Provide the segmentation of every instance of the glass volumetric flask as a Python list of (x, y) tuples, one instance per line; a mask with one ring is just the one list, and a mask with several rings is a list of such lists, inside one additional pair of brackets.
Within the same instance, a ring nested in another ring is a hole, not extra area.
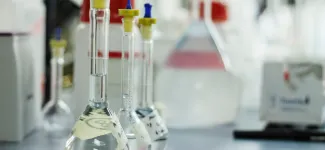
[(45, 106), (43, 110), (44, 120), (44, 129), (49, 136), (59, 137), (63, 137), (68, 136), (70, 130), (73, 124), (73, 116), (68, 106), (62, 99), (62, 86), (64, 58), (64, 52), (66, 44), (66, 41), (61, 39), (60, 34), (60, 29), (57, 29), (56, 38), (50, 41), (50, 44), (52, 48), (52, 54), (53, 56), (51, 60), (51, 74), (52, 72), (51, 81), (52, 86), (51, 89), (51, 99)]
[(91, 0), (90, 19), (90, 49), (89, 58), (90, 62), (89, 89), (89, 103), (85, 110), (81, 115), (72, 130), (70, 138), (66, 141), (65, 150), (130, 150), (127, 138), (121, 125), (116, 115), (109, 107), (108, 97), (106, 87), (107, 89), (107, 81), (109, 77), (107, 66), (108, 58), (109, 23), (109, 19), (110, 13), (109, 8), (110, 0)]
[(123, 104), (122, 108), (119, 112), (119, 118), (128, 138), (131, 149), (135, 149), (148, 150), (151, 148), (151, 140), (149, 135), (146, 129), (144, 124), (139, 119), (135, 112), (136, 96), (135, 97), (136, 91), (136, 83), (135, 76), (136, 78), (135, 53), (135, 43), (134, 23), (134, 17), (138, 15), (139, 11), (131, 8), (131, 3), (128, 3), (126, 9), (120, 9), (119, 12), (120, 15), (123, 16), (123, 21), (122, 50), (121, 73), (121, 96)]
[(145, 10), (144, 18), (140, 18), (139, 22), (140, 24), (143, 43), (142, 42), (143, 47), (143, 51), (144, 55), (141, 68), (142, 69), (141, 74), (141, 84), (139, 97), (140, 97), (139, 105), (136, 111), (137, 114), (141, 120), (145, 125), (148, 132), (150, 136), (153, 141), (166, 140), (168, 135), (168, 130), (162, 118), (155, 107), (153, 103), (153, 48), (152, 29), (152, 25), (156, 23), (156, 19), (151, 17), (151, 10), (152, 6), (148, 3), (144, 4)]

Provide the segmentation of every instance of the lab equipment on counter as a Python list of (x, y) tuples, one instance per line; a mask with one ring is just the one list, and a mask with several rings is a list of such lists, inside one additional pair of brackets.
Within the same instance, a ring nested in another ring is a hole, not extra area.
[(67, 42), (61, 38), (61, 30), (59, 27), (56, 31), (55, 39), (50, 40), (50, 44), (52, 49), (51, 70), (52, 75), (51, 76), (51, 96), (49, 102), (44, 106), (43, 111), (44, 118), (43, 126), (45, 131), (48, 136), (55, 137), (60, 137), (60, 138), (68, 136), (69, 132), (72, 127), (74, 122), (74, 118), (70, 109), (68, 105), (63, 101), (62, 96), (63, 73), (64, 61), (64, 53)]
[[(166, 103), (166, 120), (168, 126), (172, 128), (202, 128), (219, 124), (233, 122), (236, 116), (241, 92), (241, 84), (238, 78), (229, 71), (230, 67), (230, 63), (226, 56), (222, 41), (212, 22), (209, 14), (211, 9), (210, 2), (205, 2), (206, 8), (205, 18), (194, 19), (188, 29), (184, 34), (182, 39), (180, 39), (174, 50), (170, 55), (163, 70), (158, 75), (155, 91), (157, 100)], [(198, 7), (198, 0), (195, 5)]]
[[(324, 124), (325, 118), (324, 108), (325, 104), (324, 95), (323, 76), (324, 72), (323, 68), (324, 64), (320, 61), (303, 60), (291, 60), (286, 62), (278, 61), (273, 61), (265, 62), (263, 72), (263, 81), (260, 114), (260, 118), (264, 125), (260, 127), (240, 127), (233, 132), (234, 137), (240, 139), (254, 139), (277, 140), (311, 141), (316, 142), (324, 142), (325, 132)], [(252, 124), (260, 124), (262, 123), (252, 121)]]
[(109, 78), (107, 65), (108, 61), (108, 55), (99, 55), (100, 53), (104, 54), (108, 54), (109, 42), (109, 17), (110, 13), (109, 6), (109, 0), (91, 0), (90, 19), (90, 37), (89, 70), (89, 100), (86, 96), (82, 99), (88, 99), (89, 103), (72, 130), (70, 138), (66, 141), (65, 150), (95, 149), (118, 150), (129, 150), (128, 140), (115, 113), (110, 108), (108, 100), (110, 98), (107, 94), (107, 79)]
[(0, 72), (1, 89), (0, 93), (1, 97), (0, 104), (0, 141), (20, 142), (27, 135), (41, 125), (41, 105), (42, 101), (41, 80), (44, 73), (44, 39), (44, 20), (45, 10), (42, 1), (38, 0), (33, 0), (31, 1), (0, 1), (0, 15), (2, 22), (0, 25), (0, 43), (1, 47), (0, 62), (1, 74)]
[(318, 126), (322, 126), (324, 122), (324, 110), (325, 102), (323, 82), (323, 63), (304, 60), (300, 60), (294, 61), (292, 60), (284, 63), (280, 61), (279, 62), (269, 61), (265, 62), (264, 66), (263, 77), (261, 104), (261, 112), (260, 116), (261, 120), (273, 123), (292, 124)]
[(125, 9), (119, 9), (119, 15), (123, 17), (123, 25), (122, 32), (123, 30), (122, 41), (122, 51), (121, 74), (121, 100), (123, 103), (122, 107), (120, 110), (118, 115), (121, 122), (122, 127), (123, 127), (131, 145), (131, 147), (135, 147), (138, 149), (151, 150), (151, 140), (148, 132), (145, 126), (138, 117), (135, 111), (136, 106), (135, 106), (137, 102), (135, 101), (136, 93), (136, 89), (135, 78), (140, 78), (134, 73), (135, 69), (135, 47), (134, 43), (135, 39), (134, 33), (135, 17), (139, 15), (139, 10), (135, 9), (132, 9), (132, 6), (130, 0), (128, 2)]
[[(315, 141), (324, 141), (325, 131), (324, 127), (325, 115), (324, 111), (325, 105), (324, 95), (323, 72), (324, 62), (318, 57), (311, 57), (309, 49), (314, 50), (314, 46), (310, 41), (316, 40), (311, 36), (306, 36), (306, 30), (310, 32), (308, 23), (303, 23), (302, 19), (307, 19), (306, 16), (311, 16), (312, 11), (307, 12), (305, 7), (308, 7), (308, 3), (303, 3), (297, 0), (295, 6), (293, 13), (292, 31), (290, 40), (275, 38), (277, 43), (268, 43), (268, 53), (264, 56), (262, 80), (261, 103), (259, 116), (261, 121), (266, 122), (264, 129), (246, 130), (247, 129), (235, 130), (234, 135), (237, 138), (285, 139), (292, 140)], [(287, 54), (277, 55), (270, 53), (276, 50), (285, 50), (289, 49)], [(278, 4), (282, 0), (277, 0)]]
[[(314, 48), (311, 44), (310, 40), (314, 40), (312, 36), (307, 36), (312, 39), (306, 39), (304, 30), (309, 30), (310, 26), (306, 23), (302, 23), (301, 19), (305, 19), (305, 14), (308, 11), (304, 11), (304, 7), (309, 7), (297, 1), (294, 11), (293, 28), (291, 35), (291, 41), (277, 40), (282, 43), (269, 44), (269, 51), (274, 50), (282, 50), (278, 47), (286, 47), (288, 50), (288, 55), (283, 55), (276, 58), (269, 55), (265, 55), (263, 69), (261, 107), (261, 119), (270, 122), (274, 122), (311, 125), (322, 125), (323, 121), (323, 111), (325, 104), (323, 89), (323, 78), (322, 73), (324, 64), (319, 59), (310, 57), (308, 50)], [(290, 77), (283, 79), (283, 73), (287, 73)], [(276, 106), (272, 107), (270, 101), (274, 101)], [(301, 103), (299, 102), (307, 100), (306, 104)], [(281, 0), (276, 0), (280, 3)], [(309, 11), (309, 14), (313, 14)]]
[(146, 130), (147, 129), (152, 140), (156, 141), (159, 140), (163, 140), (167, 138), (168, 132), (166, 125), (155, 107), (153, 101), (153, 51), (152, 26), (156, 23), (156, 19), (152, 17), (151, 13), (152, 5), (149, 3), (144, 4), (145, 12), (144, 17), (139, 19), (140, 29), (142, 37), (143, 42), (142, 46), (144, 55), (144, 60), (142, 61), (141, 72), (141, 81), (140, 85), (141, 85), (140, 89), (139, 97), (140, 95), (139, 101), (139, 105), (136, 111), (139, 117), (146, 126)]
[[(265, 61), (263, 67), (263, 78), (261, 104), (261, 119), (270, 122), (306, 125), (310, 125), (321, 126), (324, 122), (323, 110), (325, 106), (323, 80), (323, 68), (324, 64), (321, 59), (310, 57), (308, 50), (315, 48), (310, 43), (311, 40), (316, 40), (311, 36), (307, 36), (312, 39), (304, 40), (306, 39), (304, 30), (307, 30), (312, 27), (305, 23), (302, 23), (301, 19), (306, 19), (304, 16), (307, 11), (304, 11), (304, 7), (308, 7), (308, 5), (302, 4), (301, 1), (297, 1), (294, 12), (292, 39), (293, 43), (286, 48), (292, 49), (289, 54), (279, 58), (269, 57), (266, 55)], [(270, 44), (269, 48), (276, 49), (276, 46), (282, 44), (274, 44), (273, 46)], [(313, 13), (309, 11), (309, 16)], [(288, 43), (286, 40), (284, 43)]]
[[(126, 6), (127, 2), (126, 0), (110, 0), (110, 24), (109, 29), (110, 33), (109, 40), (112, 42), (108, 45), (110, 50), (107, 54), (101, 53), (101, 55), (108, 55), (109, 59), (107, 68), (110, 70), (119, 70), (117, 71), (109, 71), (109, 77), (107, 82), (108, 84), (106, 89), (107, 93), (111, 100), (110, 105), (113, 111), (118, 112), (122, 105), (121, 97), (121, 73), (120, 69), (121, 67), (122, 47), (121, 49), (122, 41), (122, 34), (121, 30), (122, 26), (122, 17), (118, 13), (118, 9), (122, 8)], [(76, 45), (74, 65), (74, 89), (73, 94), (74, 102), (76, 103), (74, 107), (71, 107), (75, 116), (78, 116), (83, 111), (84, 107), (89, 101), (83, 97), (88, 97), (89, 86), (87, 72), (88, 74), (88, 69), (84, 69), (89, 67), (87, 55), (88, 48), (89, 40), (87, 37), (89, 36), (89, 0), (85, 0), (82, 6), (81, 19), (81, 23), (78, 28), (76, 32)], [(138, 56), (140, 49), (141, 40), (139, 30), (137, 27), (134, 27), (135, 45), (135, 52)], [(135, 76), (140, 76), (139, 73), (138, 65), (136, 65), (135, 72)], [(132, 6), (133, 4), (133, 0), (131, 0)], [(135, 83), (139, 83), (136, 80)]]

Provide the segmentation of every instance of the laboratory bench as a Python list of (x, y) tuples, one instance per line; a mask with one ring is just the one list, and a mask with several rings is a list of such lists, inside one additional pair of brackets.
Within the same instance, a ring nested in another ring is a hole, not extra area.
[[(180, 130), (170, 129), (170, 135), (168, 141), (166, 142), (155, 143), (157, 147), (157, 143), (161, 147), (165, 146), (165, 150), (325, 150), (325, 143), (307, 142), (283, 141), (250, 140), (242, 140), (234, 139), (232, 135), (234, 129), (237, 128), (247, 128), (245, 127), (255, 128), (259, 127), (263, 125), (263, 123), (256, 122), (257, 117), (258, 113), (253, 111), (245, 111), (245, 113), (239, 113), (240, 115), (235, 123), (236, 125), (231, 124), (218, 126), (207, 129), (202, 129)], [(60, 150), (64, 149), (64, 144), (66, 139), (53, 139), (45, 138), (44, 135), (38, 132), (35, 132), (28, 136), (25, 140), (18, 144), (12, 143), (0, 143), (0, 150)]]

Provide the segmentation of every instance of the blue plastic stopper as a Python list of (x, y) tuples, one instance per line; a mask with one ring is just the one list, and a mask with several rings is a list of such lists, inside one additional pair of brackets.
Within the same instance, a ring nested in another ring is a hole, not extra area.
[(60, 40), (61, 38), (61, 28), (56, 28), (55, 31), (55, 38), (56, 40)]
[(131, 0), (127, 0), (127, 4), (126, 9), (132, 9)]
[(145, 11), (144, 18), (151, 18), (151, 13), (152, 5), (148, 3), (145, 3), (144, 6), (145, 7)]

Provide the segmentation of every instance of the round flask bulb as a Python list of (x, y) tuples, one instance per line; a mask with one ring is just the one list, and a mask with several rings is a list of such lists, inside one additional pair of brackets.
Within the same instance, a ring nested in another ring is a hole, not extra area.
[(56, 105), (52, 105), (51, 107), (51, 102), (50, 102), (45, 106), (44, 110), (44, 122), (43, 124), (44, 130), (48, 136), (55, 137), (67, 137), (69, 134), (74, 122), (74, 118), (71, 112), (69, 107), (63, 101), (59, 101)]

